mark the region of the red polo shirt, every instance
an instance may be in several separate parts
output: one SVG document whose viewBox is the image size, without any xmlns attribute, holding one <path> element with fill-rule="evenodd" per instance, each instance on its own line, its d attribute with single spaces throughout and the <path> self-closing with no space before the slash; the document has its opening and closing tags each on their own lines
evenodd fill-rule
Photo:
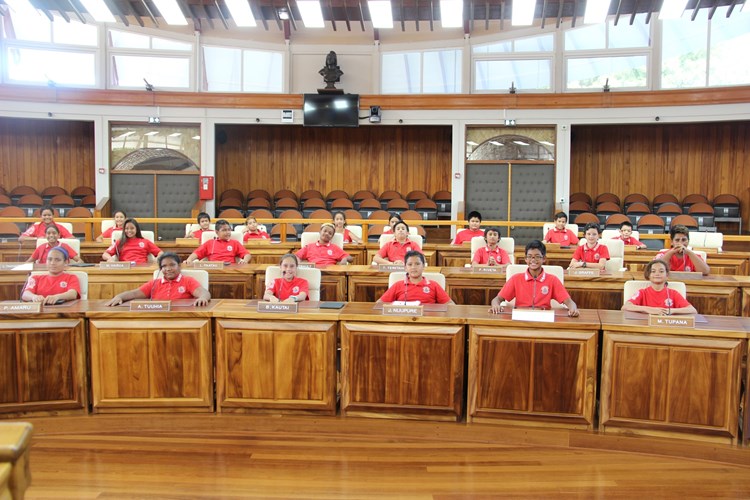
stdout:
<svg viewBox="0 0 750 500">
<path fill-rule="evenodd" d="M 41 222 L 36 222 L 25 231 L 21 236 L 43 238 L 46 236 L 46 230 L 49 227 Z M 73 238 L 73 236 L 65 227 L 53 222 L 52 225 L 56 226 L 60 234 L 60 238 Z"/>
<path fill-rule="evenodd" d="M 405 256 L 407 252 L 412 251 L 422 252 L 417 244 L 409 239 L 408 239 L 403 243 L 398 242 L 397 240 L 393 239 L 387 243 L 378 251 L 378 255 L 383 258 L 385 258 L 392 262 L 400 261 L 405 262 Z"/>
<path fill-rule="evenodd" d="M 353 242 L 352 235 L 351 231 L 345 228 L 344 227 L 343 235 L 343 239 L 344 243 L 351 243 Z"/>
<path fill-rule="evenodd" d="M 246 242 L 250 240 L 269 240 L 270 238 L 267 232 L 263 231 L 258 231 L 254 233 L 246 232 L 243 237 L 243 242 Z"/>
<path fill-rule="evenodd" d="M 307 245 L 300 250 L 295 254 L 299 259 L 311 262 L 317 265 L 323 265 L 336 264 L 349 255 L 339 247 L 329 242 L 327 245 L 321 245 L 318 241 Z"/>
<path fill-rule="evenodd" d="M 479 230 L 463 229 L 457 233 L 455 238 L 452 244 L 457 245 L 462 244 L 466 242 L 470 242 L 473 237 L 479 236 L 484 237 L 484 230 L 478 229 Z"/>
<path fill-rule="evenodd" d="M 306 300 L 309 300 L 309 284 L 307 280 L 299 277 L 296 277 L 290 281 L 282 278 L 276 278 L 272 284 L 265 289 L 281 301 L 285 300 L 293 295 L 296 296 L 303 292 L 307 295 Z"/>
<path fill-rule="evenodd" d="M 111 226 L 102 232 L 101 235 L 102 238 L 110 238 L 111 240 L 112 234 L 115 230 L 121 231 L 124 229 L 121 227 L 119 228 L 115 226 Z"/>
<path fill-rule="evenodd" d="M 203 233 L 209 232 L 213 232 L 215 231 L 208 229 L 210 230 L 197 229 L 199 230 L 194 231 L 191 233 L 191 237 L 196 238 L 200 241 L 202 237 Z"/>
<path fill-rule="evenodd" d="M 625 239 L 620 236 L 617 236 L 611 239 L 622 240 L 625 246 L 639 246 L 643 245 L 640 241 L 633 237 L 632 236 L 626 239 Z"/>
<path fill-rule="evenodd" d="M 639 306 L 677 308 L 688 307 L 692 305 L 678 292 L 674 290 L 669 290 L 666 286 L 660 291 L 655 290 L 651 285 L 647 287 L 639 290 L 627 301 Z"/>
<path fill-rule="evenodd" d="M 106 251 L 110 255 L 117 256 L 119 261 L 125 262 L 146 263 L 148 259 L 149 254 L 156 256 L 162 251 L 156 245 L 149 240 L 142 238 L 133 237 L 128 239 L 124 244 L 122 248 L 118 250 L 119 241 L 113 241 L 111 245 Z"/>
<path fill-rule="evenodd" d="M 211 261 L 221 261 L 227 263 L 235 263 L 237 258 L 241 259 L 249 253 L 241 243 L 233 239 L 227 240 L 213 239 L 205 242 L 194 252 L 199 260 L 206 258 Z"/>
<path fill-rule="evenodd" d="M 380 297 L 381 302 L 390 303 L 397 300 L 402 301 L 418 301 L 422 304 L 444 304 L 450 302 L 451 299 L 441 286 L 437 282 L 424 278 L 417 284 L 413 284 L 406 278 L 395 283 Z"/>
<path fill-rule="evenodd" d="M 33 253 L 32 257 L 36 263 L 45 264 L 49 252 L 53 247 L 49 243 L 45 243 L 45 244 L 38 246 Z M 66 243 L 62 242 L 58 242 L 58 245 L 67 251 L 69 256 L 71 259 L 77 256 L 77 252 L 71 247 Z"/>
<path fill-rule="evenodd" d="M 573 255 L 573 259 L 590 263 L 598 263 L 602 257 L 607 260 L 611 259 L 607 248 L 604 244 L 597 243 L 594 248 L 589 248 L 587 243 L 577 247 Z"/>
<path fill-rule="evenodd" d="M 195 278 L 181 274 L 175 280 L 169 280 L 162 276 L 152 280 L 139 287 L 140 291 L 147 297 L 153 300 L 172 300 L 194 298 L 193 292 L 201 286 Z"/>
<path fill-rule="evenodd" d="M 551 228 L 547 233 L 544 238 L 544 242 L 561 244 L 559 245 L 563 246 L 567 246 L 574 245 L 578 244 L 579 238 L 571 230 L 567 229 L 559 230 L 555 228 Z"/>
<path fill-rule="evenodd" d="M 489 248 L 489 246 L 478 248 L 473 257 L 472 262 L 477 264 L 484 265 L 489 264 L 489 258 L 493 257 L 497 265 L 509 264 L 510 260 L 506 251 L 498 246 L 494 250 Z"/>
<path fill-rule="evenodd" d="M 692 272 L 696 271 L 693 263 L 688 256 L 684 253 L 680 255 L 676 253 L 671 256 L 669 263 L 669 271 L 677 271 Z M 655 260 L 659 259 L 664 260 L 665 253 L 669 250 L 665 250 L 660 252 L 655 256 Z M 699 258 L 703 259 L 699 255 Z"/>
<path fill-rule="evenodd" d="M 24 290 L 32 293 L 46 297 L 52 295 L 64 293 L 71 289 L 77 291 L 77 297 L 81 296 L 79 280 L 74 274 L 62 273 L 56 276 L 50 275 L 33 275 L 28 278 Z"/>
<path fill-rule="evenodd" d="M 535 279 L 529 274 L 528 269 L 525 272 L 516 274 L 510 277 L 498 294 L 501 299 L 508 301 L 516 299 L 515 307 L 532 307 L 549 310 L 552 298 L 561 304 L 570 297 L 564 286 L 557 277 L 542 270 L 541 274 Z"/>
</svg>

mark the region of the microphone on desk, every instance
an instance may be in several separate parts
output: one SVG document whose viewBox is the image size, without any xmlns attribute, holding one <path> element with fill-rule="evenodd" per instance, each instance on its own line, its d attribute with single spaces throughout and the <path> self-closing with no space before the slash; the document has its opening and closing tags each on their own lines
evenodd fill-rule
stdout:
<svg viewBox="0 0 750 500">
<path fill-rule="evenodd" d="M 408 290 L 409 280 L 409 276 L 408 272 L 406 273 L 405 274 L 405 283 L 404 298 L 404 302 L 407 302 L 408 300 Z"/>
<path fill-rule="evenodd" d="M 668 310 L 667 315 L 671 315 L 671 299 L 669 293 L 669 286 L 668 281 L 665 281 L 666 292 L 667 298 L 667 308 Z"/>
<path fill-rule="evenodd" d="M 149 291 L 149 300 L 153 300 L 153 289 L 156 285 L 156 281 L 158 280 L 162 270 L 160 266 L 159 268 L 156 276 L 152 282 L 151 287 Z"/>
<path fill-rule="evenodd" d="M 533 282 L 534 282 L 532 294 L 532 304 L 531 306 L 532 310 L 535 309 L 536 293 L 537 283 L 537 279 L 535 278 L 534 277 Z"/>
</svg>

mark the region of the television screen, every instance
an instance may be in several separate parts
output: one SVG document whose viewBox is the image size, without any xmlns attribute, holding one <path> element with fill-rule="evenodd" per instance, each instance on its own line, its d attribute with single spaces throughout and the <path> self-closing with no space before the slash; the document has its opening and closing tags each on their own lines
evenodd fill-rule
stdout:
<svg viewBox="0 0 750 500">
<path fill-rule="evenodd" d="M 303 117 L 303 126 L 316 127 L 359 127 L 359 94 L 304 94 Z"/>
</svg>

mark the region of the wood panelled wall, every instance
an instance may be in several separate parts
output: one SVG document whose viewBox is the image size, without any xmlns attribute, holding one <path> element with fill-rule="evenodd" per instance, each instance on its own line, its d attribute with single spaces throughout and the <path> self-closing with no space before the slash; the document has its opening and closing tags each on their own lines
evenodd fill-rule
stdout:
<svg viewBox="0 0 750 500">
<path fill-rule="evenodd" d="M 272 193 L 280 189 L 291 189 L 299 194 L 308 189 L 317 189 L 325 195 L 332 190 L 341 189 L 351 194 L 362 189 L 369 189 L 379 194 L 384 190 L 395 189 L 404 195 L 414 189 L 426 190 L 430 195 L 439 190 L 451 190 L 451 162 L 452 132 L 450 126 L 365 126 L 357 128 L 309 128 L 293 125 L 279 126 L 267 125 L 217 125 L 216 162 L 217 194 L 228 188 L 238 188 L 246 193 L 251 189 L 264 189 Z"/>
<path fill-rule="evenodd" d="M 79 186 L 95 186 L 95 168 L 94 123 L 81 121 L 10 118 L 0 117 L 0 185 L 10 191 L 14 186 L 25 185 L 33 187 L 39 191 L 50 186 L 60 186 L 69 191 Z"/>
<path fill-rule="evenodd" d="M 621 198 L 630 193 L 642 193 L 651 198 L 660 193 L 672 193 L 681 199 L 688 194 L 701 193 L 712 199 L 718 194 L 729 193 L 739 197 L 742 205 L 743 225 L 746 229 L 750 220 L 750 121 L 734 122 L 682 124 L 572 126 L 571 163 L 571 193 L 581 191 L 589 193 L 592 197 L 605 192 L 615 193 Z"/>
</svg>

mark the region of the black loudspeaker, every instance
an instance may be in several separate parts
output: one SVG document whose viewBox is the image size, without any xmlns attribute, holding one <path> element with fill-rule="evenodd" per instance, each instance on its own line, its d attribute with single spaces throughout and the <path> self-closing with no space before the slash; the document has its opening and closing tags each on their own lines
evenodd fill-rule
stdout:
<svg viewBox="0 0 750 500">
<path fill-rule="evenodd" d="M 218 144 L 222 145 L 226 143 L 228 139 L 227 132 L 223 129 L 217 129 L 215 137 L 215 141 L 217 145 Z"/>
</svg>

